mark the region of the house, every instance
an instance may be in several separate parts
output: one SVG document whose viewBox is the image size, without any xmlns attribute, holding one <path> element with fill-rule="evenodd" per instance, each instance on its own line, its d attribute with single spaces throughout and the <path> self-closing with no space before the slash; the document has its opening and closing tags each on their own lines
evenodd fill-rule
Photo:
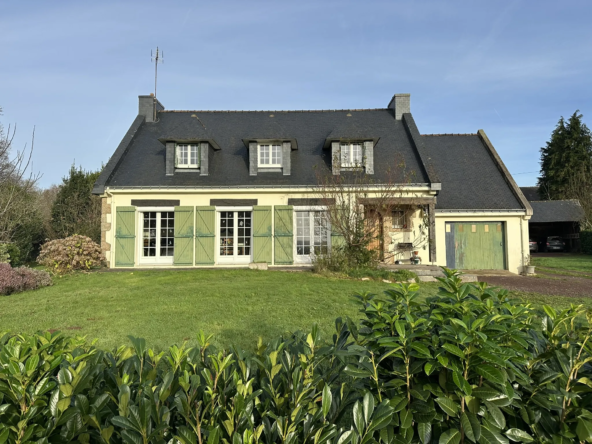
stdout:
<svg viewBox="0 0 592 444">
<path fill-rule="evenodd" d="M 182 267 L 245 266 L 253 262 L 266 262 L 271 266 L 308 265 L 314 252 L 329 251 L 341 237 L 323 218 L 329 202 L 318 197 L 319 177 L 346 177 L 353 168 L 379 186 L 387 181 L 393 169 L 402 168 L 407 172 L 393 197 L 394 210 L 381 214 L 380 241 L 376 245 L 386 262 L 408 262 L 414 249 L 425 263 L 464 269 L 506 269 L 519 274 L 528 254 L 528 222 L 533 210 L 510 175 L 485 133 L 421 135 L 410 111 L 410 94 L 396 94 L 386 108 L 295 111 L 169 111 L 153 96 L 139 96 L 139 113 L 95 184 L 93 193 L 102 197 L 102 247 L 108 267 Z M 360 204 L 370 211 L 380 211 L 371 192 Z"/>
<path fill-rule="evenodd" d="M 578 200 L 546 200 L 542 199 L 538 187 L 520 187 L 523 193 L 529 202 L 533 209 L 533 214 L 529 222 L 529 228 L 530 238 L 538 243 L 540 251 L 544 251 L 546 240 L 549 236 L 558 236 L 562 237 L 566 244 L 566 251 L 576 252 L 580 250 L 580 223 L 584 216 L 584 212 Z"/>
</svg>

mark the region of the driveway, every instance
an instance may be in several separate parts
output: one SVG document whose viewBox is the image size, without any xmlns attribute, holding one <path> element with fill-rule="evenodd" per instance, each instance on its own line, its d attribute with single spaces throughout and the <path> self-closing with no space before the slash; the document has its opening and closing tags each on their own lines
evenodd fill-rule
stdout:
<svg viewBox="0 0 592 444">
<path fill-rule="evenodd" d="M 547 295 L 574 297 L 592 297 L 592 279 L 559 275 L 555 276 L 551 275 L 547 275 L 534 277 L 514 276 L 478 276 L 479 281 L 486 282 L 491 285 L 505 288 L 511 290 L 527 292 L 532 292 Z"/>
</svg>

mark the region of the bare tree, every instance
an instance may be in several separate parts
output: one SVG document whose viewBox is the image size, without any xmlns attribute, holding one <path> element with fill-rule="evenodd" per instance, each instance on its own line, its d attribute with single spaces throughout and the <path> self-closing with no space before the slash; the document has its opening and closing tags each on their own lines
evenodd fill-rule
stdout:
<svg viewBox="0 0 592 444">
<path fill-rule="evenodd" d="M 414 174 L 407 171 L 404 163 L 395 161 L 392 169 L 379 181 L 364 172 L 363 168 L 352 168 L 348 171 L 343 171 L 338 175 L 318 174 L 315 192 L 323 206 L 327 208 L 326 217 L 332 232 L 343 238 L 343 247 L 352 260 L 357 260 L 353 256 L 357 255 L 368 263 L 379 261 L 391 262 L 395 256 L 410 256 L 412 251 L 429 245 L 428 201 L 420 193 L 411 191 L 409 185 L 414 182 Z M 409 232 L 409 242 L 395 241 L 394 232 Z M 418 217 L 421 222 L 416 224 Z M 401 221 L 394 221 L 399 217 Z"/>
<path fill-rule="evenodd" d="M 25 145 L 23 149 L 14 152 L 13 143 L 16 133 L 16 126 L 10 127 L 5 131 L 0 122 L 0 241 L 9 242 L 15 227 L 30 214 L 35 211 L 35 201 L 31 198 L 36 185 L 41 175 L 31 171 L 31 166 L 34 143 L 35 130 L 33 129 L 30 149 Z M 0 115 L 2 110 L 0 107 Z"/>
<path fill-rule="evenodd" d="M 580 222 L 580 227 L 582 231 L 592 230 L 592 179 L 583 169 L 579 171 L 572 171 L 572 173 L 567 180 L 565 188 L 565 194 L 571 199 L 577 200 L 581 206 L 584 214 L 583 218 Z"/>
</svg>

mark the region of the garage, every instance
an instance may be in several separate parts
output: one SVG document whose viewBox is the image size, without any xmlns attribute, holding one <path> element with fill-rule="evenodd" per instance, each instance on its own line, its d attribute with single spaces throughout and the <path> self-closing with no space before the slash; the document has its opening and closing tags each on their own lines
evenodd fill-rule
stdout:
<svg viewBox="0 0 592 444">
<path fill-rule="evenodd" d="M 503 222 L 472 222 L 445 222 L 446 231 L 445 235 L 446 247 L 446 267 L 464 270 L 470 269 L 475 270 L 506 269 L 506 262 L 505 227 Z"/>
</svg>

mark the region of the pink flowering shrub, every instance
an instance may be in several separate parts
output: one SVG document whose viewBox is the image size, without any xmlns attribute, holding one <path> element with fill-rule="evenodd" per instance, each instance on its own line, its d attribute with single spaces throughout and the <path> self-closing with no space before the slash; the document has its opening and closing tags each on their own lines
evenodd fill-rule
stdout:
<svg viewBox="0 0 592 444">
<path fill-rule="evenodd" d="M 8 263 L 0 263 L 0 295 L 8 295 L 10 294 L 52 285 L 52 281 L 49 273 L 40 270 L 36 270 L 25 267 L 12 268 Z"/>
<path fill-rule="evenodd" d="M 100 246 L 88 237 L 79 235 L 75 235 L 62 239 L 54 240 L 46 243 L 42 246 L 40 254 L 37 262 L 61 274 L 77 270 L 88 270 L 94 267 L 101 266 L 103 257 Z"/>
</svg>

